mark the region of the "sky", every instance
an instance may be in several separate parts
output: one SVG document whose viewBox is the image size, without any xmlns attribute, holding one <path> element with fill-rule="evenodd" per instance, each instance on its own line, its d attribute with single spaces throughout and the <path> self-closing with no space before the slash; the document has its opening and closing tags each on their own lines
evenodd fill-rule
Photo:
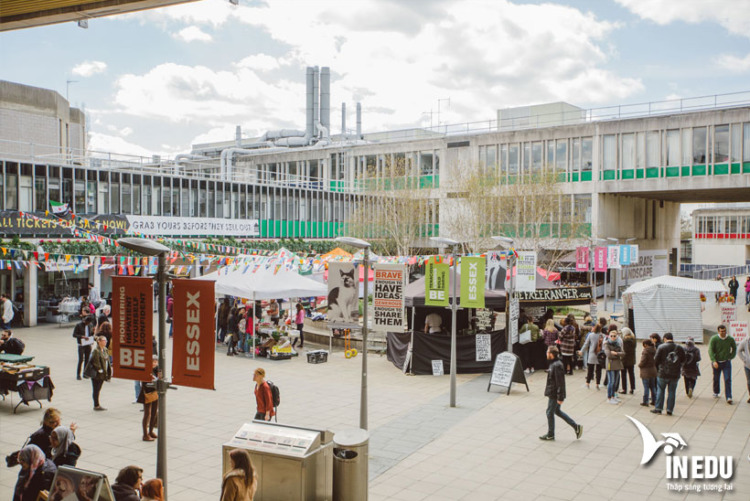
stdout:
<svg viewBox="0 0 750 501">
<path fill-rule="evenodd" d="M 236 7 L 227 0 L 201 0 L 191 3 L 125 15 L 90 20 L 88 30 L 69 23 L 0 33 L 0 79 L 55 90 L 88 113 L 91 150 L 148 156 L 156 153 L 166 157 L 188 152 L 193 144 L 233 140 L 239 124 L 245 137 L 255 137 L 270 129 L 305 129 L 305 68 L 314 65 L 331 67 L 331 132 L 340 132 L 341 102 L 347 103 L 347 128 L 355 128 L 355 102 L 363 103 L 363 132 L 495 120 L 497 109 L 559 101 L 587 108 L 750 91 L 750 0 L 315 0 L 240 0 Z"/>
</svg>

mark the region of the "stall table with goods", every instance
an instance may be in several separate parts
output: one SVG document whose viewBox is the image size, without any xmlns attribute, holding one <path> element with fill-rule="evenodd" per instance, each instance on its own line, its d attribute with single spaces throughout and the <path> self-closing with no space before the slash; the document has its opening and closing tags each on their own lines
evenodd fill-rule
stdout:
<svg viewBox="0 0 750 501">
<path fill-rule="evenodd" d="M 0 394 L 4 400 L 6 395 L 10 395 L 10 401 L 14 414 L 21 403 L 26 405 L 35 400 L 42 408 L 41 399 L 51 400 L 54 388 L 50 375 L 49 367 L 34 365 L 28 362 L 34 357 L 19 356 L 23 361 L 0 361 Z M 17 392 L 21 401 L 13 407 L 12 392 Z M 4 360 L 10 355 L 3 355 Z"/>
</svg>

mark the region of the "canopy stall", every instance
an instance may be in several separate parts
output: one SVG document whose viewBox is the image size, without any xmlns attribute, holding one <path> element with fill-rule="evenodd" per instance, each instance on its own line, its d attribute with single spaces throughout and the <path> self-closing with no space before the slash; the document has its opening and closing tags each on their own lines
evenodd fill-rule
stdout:
<svg viewBox="0 0 750 501">
<path fill-rule="evenodd" d="M 215 294 L 220 295 L 227 295 L 255 300 L 297 297 L 323 296 L 327 294 L 327 285 L 300 275 L 295 271 L 286 271 L 280 270 L 274 273 L 273 269 L 260 269 L 254 273 L 250 272 L 243 273 L 242 269 L 233 270 L 225 268 L 224 269 L 196 278 L 196 280 L 210 280 L 215 282 Z"/>
<path fill-rule="evenodd" d="M 635 283 L 623 292 L 622 296 L 626 305 L 633 310 L 633 323 L 631 327 L 642 339 L 654 332 L 662 335 L 667 332 L 671 332 L 676 342 L 683 342 L 692 336 L 696 342 L 702 342 L 703 334 L 700 295 L 725 292 L 726 288 L 721 282 L 713 280 L 701 280 L 665 275 Z"/>
</svg>

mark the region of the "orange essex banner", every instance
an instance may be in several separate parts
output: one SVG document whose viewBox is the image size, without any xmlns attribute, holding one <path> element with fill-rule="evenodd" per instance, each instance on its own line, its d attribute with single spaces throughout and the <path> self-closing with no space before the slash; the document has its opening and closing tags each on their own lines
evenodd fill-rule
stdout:
<svg viewBox="0 0 750 501">
<path fill-rule="evenodd" d="M 215 307 L 214 290 L 215 282 L 209 281 L 182 279 L 173 279 L 173 347 L 172 384 L 207 389 L 214 389 L 215 342 L 215 332 L 214 315 Z"/>
<path fill-rule="evenodd" d="M 113 377 L 141 381 L 151 381 L 152 377 L 153 331 L 153 304 L 154 296 L 152 279 L 145 277 L 126 277 L 112 276 L 113 286 L 112 306 L 113 322 L 112 351 L 113 355 Z"/>
</svg>

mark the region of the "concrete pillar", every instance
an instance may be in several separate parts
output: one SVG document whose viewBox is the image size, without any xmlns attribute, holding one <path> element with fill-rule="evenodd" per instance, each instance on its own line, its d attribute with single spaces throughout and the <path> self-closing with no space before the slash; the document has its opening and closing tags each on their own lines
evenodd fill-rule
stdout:
<svg viewBox="0 0 750 501">
<path fill-rule="evenodd" d="M 101 280 L 101 275 L 99 271 L 101 264 L 101 257 L 96 257 L 93 262 L 92 266 L 88 269 L 88 277 L 89 283 L 92 283 L 100 292 L 102 295 Z"/>
<path fill-rule="evenodd" d="M 37 315 L 38 289 L 38 271 L 36 263 L 32 261 L 24 271 L 24 326 L 31 327 L 36 326 L 38 322 Z"/>
</svg>

